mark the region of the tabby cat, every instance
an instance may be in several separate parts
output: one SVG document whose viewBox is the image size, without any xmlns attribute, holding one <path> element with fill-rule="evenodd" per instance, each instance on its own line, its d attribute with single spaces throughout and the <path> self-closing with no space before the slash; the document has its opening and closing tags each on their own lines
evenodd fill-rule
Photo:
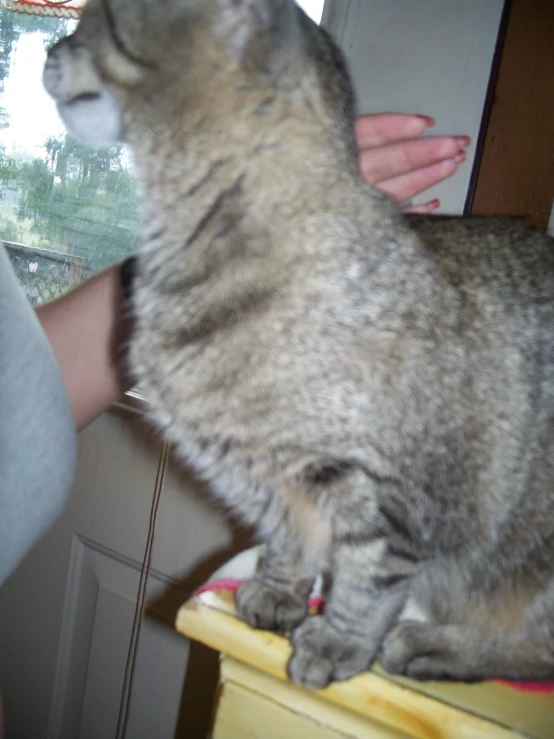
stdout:
<svg viewBox="0 0 554 739">
<path fill-rule="evenodd" d="M 209 482 L 216 495 L 257 529 L 268 549 L 256 575 L 237 594 L 238 613 L 253 627 L 290 632 L 294 651 L 288 669 L 293 681 L 317 688 L 364 671 L 379 657 L 387 670 L 420 679 L 478 680 L 496 677 L 541 680 L 554 679 L 554 249 L 548 237 L 511 219 L 409 218 L 360 178 L 353 134 L 354 99 L 344 61 L 332 41 L 290 0 L 90 0 L 75 33 L 51 48 L 44 74 L 45 83 L 70 131 L 93 145 L 127 141 L 134 154 L 143 202 L 143 227 L 134 297 L 135 328 L 130 351 L 132 367 L 150 402 L 151 416 L 184 461 Z M 329 585 L 324 614 L 306 618 L 306 600 L 316 574 L 323 572 Z"/>
</svg>

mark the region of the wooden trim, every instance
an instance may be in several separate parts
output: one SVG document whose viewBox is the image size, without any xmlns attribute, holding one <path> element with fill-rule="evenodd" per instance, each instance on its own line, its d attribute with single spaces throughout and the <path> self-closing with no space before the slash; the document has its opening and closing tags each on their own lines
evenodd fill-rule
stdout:
<svg viewBox="0 0 554 739">
<path fill-rule="evenodd" d="M 554 199 L 554 5 L 553 0 L 513 0 L 510 12 L 497 83 L 471 210 L 472 214 L 503 214 L 520 215 L 537 227 L 546 228 Z"/>
<path fill-rule="evenodd" d="M 513 0 L 505 0 L 505 3 L 499 28 L 484 105 L 479 134 L 475 144 L 474 164 L 468 186 L 466 201 L 464 207 L 464 215 L 471 214 L 486 140 L 487 133 L 495 100 L 496 88 L 498 81 L 510 14 Z"/>
</svg>

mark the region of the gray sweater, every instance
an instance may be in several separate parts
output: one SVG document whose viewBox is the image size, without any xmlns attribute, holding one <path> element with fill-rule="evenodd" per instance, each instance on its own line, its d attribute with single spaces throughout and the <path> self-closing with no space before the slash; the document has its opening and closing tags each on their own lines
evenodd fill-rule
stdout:
<svg viewBox="0 0 554 739">
<path fill-rule="evenodd" d="M 60 514 L 68 498 L 74 476 L 76 455 L 76 436 L 69 401 L 54 354 L 38 321 L 16 280 L 4 248 L 0 242 L 0 586 L 34 544 L 52 525 Z"/>
</svg>

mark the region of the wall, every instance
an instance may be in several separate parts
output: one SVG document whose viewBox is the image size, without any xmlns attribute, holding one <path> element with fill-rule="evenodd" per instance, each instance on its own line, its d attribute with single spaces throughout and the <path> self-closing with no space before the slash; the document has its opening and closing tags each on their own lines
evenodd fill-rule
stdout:
<svg viewBox="0 0 554 739">
<path fill-rule="evenodd" d="M 433 133 L 470 135 L 475 145 L 478 138 L 496 44 L 505 0 L 416 0 L 328 0 L 323 21 L 341 45 L 347 57 L 354 78 L 360 113 L 390 111 L 431 115 L 437 123 Z M 462 166 L 455 177 L 424 194 L 418 201 L 440 197 L 443 212 L 462 213 L 465 203 L 475 152 L 474 144 L 468 152 L 468 162 Z"/>
</svg>

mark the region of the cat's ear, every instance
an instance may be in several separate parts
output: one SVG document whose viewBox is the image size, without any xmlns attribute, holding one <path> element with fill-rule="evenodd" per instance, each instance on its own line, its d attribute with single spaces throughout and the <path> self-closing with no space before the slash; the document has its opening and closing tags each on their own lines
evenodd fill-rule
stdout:
<svg viewBox="0 0 554 739">
<path fill-rule="evenodd" d="M 122 117 L 121 108 L 115 95 L 101 79 L 93 63 L 90 52 L 82 46 L 72 47 L 68 39 L 64 39 L 49 51 L 43 74 L 43 82 L 47 91 L 55 100 L 61 117 L 70 132 L 84 143 L 96 146 L 105 146 L 114 144 L 122 139 Z"/>
<path fill-rule="evenodd" d="M 272 8 L 285 4 L 280 0 L 217 0 L 218 5 L 223 8 L 236 11 L 245 10 L 250 12 L 255 11 L 259 12 L 264 16 L 268 14 Z"/>
<path fill-rule="evenodd" d="M 286 38 L 291 27 L 290 23 L 294 16 L 297 9 L 295 0 L 216 0 L 220 13 L 221 28 L 232 29 L 231 35 L 234 51 L 240 54 L 249 44 L 253 40 L 259 40 L 268 36 L 279 36 L 282 42 Z"/>
</svg>

